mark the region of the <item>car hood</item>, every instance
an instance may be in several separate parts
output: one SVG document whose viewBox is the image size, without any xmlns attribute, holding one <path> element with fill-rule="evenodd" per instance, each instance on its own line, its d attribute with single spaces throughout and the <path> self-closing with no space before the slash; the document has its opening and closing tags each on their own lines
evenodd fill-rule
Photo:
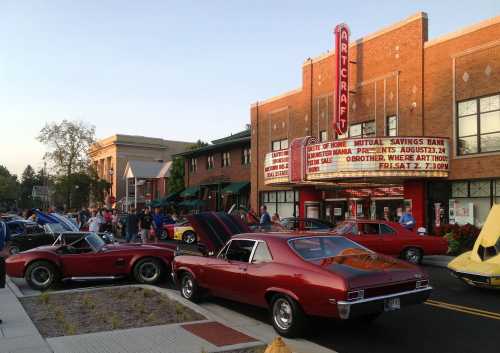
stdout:
<svg viewBox="0 0 500 353">
<path fill-rule="evenodd" d="M 224 212 L 201 212 L 203 213 L 188 215 L 187 218 L 197 235 L 199 244 L 203 244 L 209 251 L 217 251 L 222 248 L 225 244 L 233 235 L 251 232 L 247 225 L 242 222 L 238 217 L 230 215 Z"/>
<path fill-rule="evenodd" d="M 412 280 L 414 281 L 426 277 L 425 275 L 418 267 L 394 258 L 370 252 L 364 252 L 362 253 L 357 253 L 332 257 L 313 261 L 314 264 L 329 272 L 339 275 L 347 281 L 350 288 L 366 287 L 383 284 L 408 281 Z"/>
</svg>

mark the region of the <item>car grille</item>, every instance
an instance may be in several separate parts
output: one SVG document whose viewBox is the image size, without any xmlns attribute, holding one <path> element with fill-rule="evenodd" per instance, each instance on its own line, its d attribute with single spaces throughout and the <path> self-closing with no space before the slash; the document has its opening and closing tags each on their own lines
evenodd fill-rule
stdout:
<svg viewBox="0 0 500 353">
<path fill-rule="evenodd" d="M 416 281 L 409 281 L 411 282 L 406 282 L 376 287 L 368 288 L 364 288 L 365 293 L 364 297 L 367 298 L 374 297 L 391 294 L 408 291 L 415 290 L 416 286 Z"/>
</svg>

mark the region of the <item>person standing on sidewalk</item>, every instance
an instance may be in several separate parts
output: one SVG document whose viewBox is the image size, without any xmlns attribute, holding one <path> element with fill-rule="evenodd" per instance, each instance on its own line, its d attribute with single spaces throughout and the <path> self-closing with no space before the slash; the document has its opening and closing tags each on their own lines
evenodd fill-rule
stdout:
<svg viewBox="0 0 500 353">
<path fill-rule="evenodd" d="M 134 242 L 137 240 L 138 229 L 139 219 L 134 207 L 132 206 L 131 206 L 125 220 L 125 238 L 127 243 Z"/>
<path fill-rule="evenodd" d="M 8 243 L 10 240 L 8 229 L 6 226 L 5 222 L 4 222 L 0 220 L 0 288 L 4 288 L 5 286 L 6 277 L 5 268 L 5 257 Z M 0 318 L 0 323 L 1 325 L 2 321 Z"/>
<path fill-rule="evenodd" d="M 139 221 L 139 230 L 142 242 L 143 243 L 147 243 L 148 239 L 148 235 L 150 231 L 153 227 L 154 221 L 153 216 L 151 215 L 149 207 L 144 208 L 144 213 L 140 216 Z"/>
</svg>

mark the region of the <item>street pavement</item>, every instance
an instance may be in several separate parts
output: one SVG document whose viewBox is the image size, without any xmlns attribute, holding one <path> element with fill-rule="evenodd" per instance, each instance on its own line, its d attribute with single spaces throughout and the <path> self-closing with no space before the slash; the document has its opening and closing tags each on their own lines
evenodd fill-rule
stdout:
<svg viewBox="0 0 500 353">
<path fill-rule="evenodd" d="M 497 337 L 500 327 L 500 292 L 496 291 L 473 288 L 452 277 L 444 267 L 423 266 L 430 276 L 434 290 L 430 299 L 423 305 L 405 308 L 397 312 L 386 313 L 370 325 L 348 324 L 334 320 L 316 319 L 312 321 L 310 333 L 303 341 L 291 342 L 300 351 L 313 353 L 331 350 L 341 353 L 413 352 L 467 353 L 480 351 L 483 353 L 498 352 L 499 346 Z M 275 335 L 269 324 L 269 317 L 266 310 L 217 298 L 211 298 L 200 305 L 205 309 L 225 319 L 223 321 L 235 323 L 232 327 L 242 328 L 255 337 L 266 337 L 267 342 Z M 59 289 L 75 288 L 86 286 L 101 286 L 101 283 L 67 283 Z M 33 294 L 22 281 L 16 280 L 24 294 Z M 173 292 L 172 284 L 163 284 L 164 288 Z M 110 282 L 105 285 L 123 284 Z"/>
</svg>

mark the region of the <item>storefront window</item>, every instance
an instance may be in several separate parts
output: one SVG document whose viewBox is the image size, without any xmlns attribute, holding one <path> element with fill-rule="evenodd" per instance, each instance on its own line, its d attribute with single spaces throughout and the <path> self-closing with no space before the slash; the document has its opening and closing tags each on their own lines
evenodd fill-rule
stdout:
<svg viewBox="0 0 500 353">
<path fill-rule="evenodd" d="M 471 181 L 470 184 L 470 197 L 489 197 L 490 195 L 490 186 L 491 184 L 489 180 L 487 181 Z"/>
<path fill-rule="evenodd" d="M 475 181 L 461 181 L 452 183 L 452 197 L 454 200 L 454 212 L 457 224 L 463 224 L 473 222 L 475 226 L 482 227 L 485 221 L 493 202 L 500 202 L 500 197 L 491 193 L 492 185 L 496 193 L 500 194 L 498 190 L 500 186 L 500 180 L 477 180 Z"/>
<path fill-rule="evenodd" d="M 496 204 L 500 204 L 500 179 L 499 179 L 495 181 L 495 202 Z"/>
<path fill-rule="evenodd" d="M 275 212 L 279 214 L 280 218 L 293 217 L 295 210 L 295 215 L 298 215 L 298 194 L 294 202 L 294 190 L 284 190 L 282 191 L 277 191 L 263 192 L 262 195 L 263 204 L 266 205 L 268 211 L 272 216 Z"/>
<path fill-rule="evenodd" d="M 452 197 L 468 197 L 468 183 L 466 182 L 453 182 L 452 185 Z"/>
<path fill-rule="evenodd" d="M 500 94 L 496 94 L 491 96 L 459 102 L 457 112 L 457 117 L 458 153 L 462 155 L 489 152 L 500 151 Z"/>
</svg>

